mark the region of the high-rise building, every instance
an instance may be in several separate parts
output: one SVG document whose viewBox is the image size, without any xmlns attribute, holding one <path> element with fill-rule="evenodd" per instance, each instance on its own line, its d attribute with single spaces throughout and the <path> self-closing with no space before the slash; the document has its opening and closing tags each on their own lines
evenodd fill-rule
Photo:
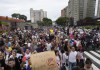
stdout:
<svg viewBox="0 0 100 70">
<path fill-rule="evenodd" d="M 67 15 L 67 7 L 65 7 L 65 8 L 61 10 L 61 17 L 66 17 Z"/>
<path fill-rule="evenodd" d="M 47 11 L 44 11 L 44 17 L 47 17 Z"/>
<path fill-rule="evenodd" d="M 84 14 L 84 0 L 79 0 L 79 19 L 83 19 L 84 17 L 82 16 L 84 16 L 83 12 Z"/>
<path fill-rule="evenodd" d="M 95 10 L 96 0 L 84 0 L 84 9 L 83 16 L 84 18 L 89 17 L 94 17 L 95 15 Z"/>
<path fill-rule="evenodd" d="M 61 17 L 69 17 L 69 7 L 67 5 L 65 8 L 61 10 Z"/>
<path fill-rule="evenodd" d="M 98 0 L 98 4 L 97 13 L 97 17 L 99 17 L 100 19 L 100 0 Z"/>
<path fill-rule="evenodd" d="M 74 11 L 73 4 L 73 0 L 69 0 L 68 4 L 69 12 L 69 17 L 72 17 L 73 15 L 73 9 Z"/>
<path fill-rule="evenodd" d="M 69 8 L 69 16 L 70 18 L 74 18 L 74 23 L 78 22 L 76 21 L 79 20 L 79 0 L 69 0 L 68 6 Z"/>
<path fill-rule="evenodd" d="M 74 24 L 76 24 L 78 20 L 83 19 L 87 17 L 94 17 L 95 15 L 95 8 L 96 0 L 69 0 L 68 5 L 68 9 L 69 17 L 74 19 Z"/>
<path fill-rule="evenodd" d="M 33 10 L 31 7 L 30 12 L 30 18 L 32 23 L 37 23 L 37 21 L 42 21 L 42 19 L 47 17 L 47 12 L 42 10 L 43 9 L 39 10 Z"/>
<path fill-rule="evenodd" d="M 69 17 L 69 6 L 67 6 L 66 9 L 66 16 Z"/>
</svg>

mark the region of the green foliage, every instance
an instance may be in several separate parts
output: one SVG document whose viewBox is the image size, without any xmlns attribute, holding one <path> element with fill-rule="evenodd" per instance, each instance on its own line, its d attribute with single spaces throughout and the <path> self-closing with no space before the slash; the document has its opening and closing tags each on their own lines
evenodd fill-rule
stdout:
<svg viewBox="0 0 100 70">
<path fill-rule="evenodd" d="M 86 17 L 85 20 L 92 20 L 94 18 L 90 17 Z"/>
<path fill-rule="evenodd" d="M 6 22 L 1 22 L 0 20 L 0 25 L 8 25 L 8 23 Z"/>
<path fill-rule="evenodd" d="M 22 19 L 26 21 L 27 20 L 27 16 L 15 13 L 14 12 L 11 16 L 14 18 L 18 19 Z"/>
<path fill-rule="evenodd" d="M 59 17 L 56 21 L 57 24 L 63 26 L 64 26 L 68 25 L 69 19 L 70 18 L 64 17 Z"/>
<path fill-rule="evenodd" d="M 92 17 L 86 17 L 84 20 L 88 22 L 90 22 L 94 20 Z"/>
<path fill-rule="evenodd" d="M 78 26 L 84 26 L 88 25 L 88 26 L 92 25 L 96 25 L 97 21 L 97 19 L 95 18 L 89 17 L 87 17 L 83 19 L 80 19 L 77 23 Z"/>
<path fill-rule="evenodd" d="M 52 20 L 48 18 L 43 18 L 43 21 L 39 21 L 37 22 L 39 26 L 51 26 L 52 24 Z"/>
<path fill-rule="evenodd" d="M 0 21 L 0 27 L 2 27 L 2 25 L 8 26 L 9 24 L 6 22 L 4 22 Z M 0 30 L 0 35 L 3 33 L 9 31 L 7 30 Z"/>
<path fill-rule="evenodd" d="M 43 22 L 41 21 L 37 21 L 37 24 L 40 26 L 44 26 Z"/>
<path fill-rule="evenodd" d="M 15 19 L 19 18 L 20 14 L 14 13 L 11 15 L 13 18 L 17 18 Z"/>
<path fill-rule="evenodd" d="M 28 18 L 24 15 L 21 15 L 20 14 L 19 19 L 22 19 L 26 21 L 27 19 Z"/>
<path fill-rule="evenodd" d="M 52 25 L 52 20 L 48 18 L 43 18 L 43 22 L 45 26 L 49 26 Z"/>
<path fill-rule="evenodd" d="M 96 25 L 92 25 L 90 26 L 82 26 L 83 28 L 88 29 L 92 29 L 100 26 Z"/>
</svg>

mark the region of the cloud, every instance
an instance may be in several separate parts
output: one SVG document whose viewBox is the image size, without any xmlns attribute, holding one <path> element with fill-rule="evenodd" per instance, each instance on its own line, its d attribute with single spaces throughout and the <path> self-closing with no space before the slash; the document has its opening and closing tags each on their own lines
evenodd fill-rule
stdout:
<svg viewBox="0 0 100 70">
<path fill-rule="evenodd" d="M 44 9 L 42 10 L 47 11 L 48 18 L 51 18 L 53 20 L 57 19 L 60 15 L 61 11 L 60 13 L 61 9 L 63 9 L 66 5 L 67 7 L 68 1 L 69 0 L 0 0 L 0 15 L 5 16 L 9 16 L 13 13 L 18 13 L 25 14 L 28 18 L 29 20 L 30 18 L 30 8 L 33 8 L 34 10 L 37 9 L 35 10 Z"/>
</svg>

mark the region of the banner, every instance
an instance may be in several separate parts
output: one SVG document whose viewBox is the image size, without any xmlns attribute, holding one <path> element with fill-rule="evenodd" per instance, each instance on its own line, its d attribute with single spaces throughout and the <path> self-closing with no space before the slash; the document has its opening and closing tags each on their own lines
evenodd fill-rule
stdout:
<svg viewBox="0 0 100 70">
<path fill-rule="evenodd" d="M 40 53 L 32 54 L 30 59 L 31 61 L 32 66 L 32 70 L 59 70 L 58 67 L 56 60 L 56 57 L 54 52 L 52 51 L 49 51 Z"/>
</svg>

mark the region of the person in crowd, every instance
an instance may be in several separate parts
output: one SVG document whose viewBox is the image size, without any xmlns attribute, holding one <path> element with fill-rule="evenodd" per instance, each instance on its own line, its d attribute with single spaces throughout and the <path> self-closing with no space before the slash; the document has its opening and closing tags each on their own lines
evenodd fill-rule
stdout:
<svg viewBox="0 0 100 70">
<path fill-rule="evenodd" d="M 4 53 L 0 51 L 0 66 L 1 64 L 0 68 L 1 67 L 5 70 L 21 70 L 20 64 L 18 60 L 14 54 L 13 58 L 9 58 L 8 61 L 8 63 L 6 65 L 4 57 Z"/>
<path fill-rule="evenodd" d="M 71 69 L 74 70 L 79 70 L 81 69 L 77 66 L 75 66 Z"/>
<path fill-rule="evenodd" d="M 19 58 L 24 55 L 17 53 L 17 50 L 12 50 L 12 55 L 9 57 L 12 58 L 15 56 L 18 58 Z"/>
<path fill-rule="evenodd" d="M 27 63 L 23 62 L 21 64 L 21 70 L 26 70 L 26 65 L 25 64 Z"/>
<path fill-rule="evenodd" d="M 61 63 L 62 65 L 61 70 L 66 70 L 66 64 L 68 63 L 66 63 L 68 59 L 68 57 L 65 51 L 63 50 L 61 50 L 61 56 L 60 54 L 61 58 Z"/>
<path fill-rule="evenodd" d="M 1 50 L 0 53 L 0 69 L 2 70 L 2 69 L 6 70 L 4 69 L 6 65 L 5 63 L 4 54 Z"/>
<path fill-rule="evenodd" d="M 5 70 L 17 70 L 17 67 L 15 65 L 15 60 L 11 58 L 11 59 L 8 60 L 8 63 L 6 67 L 5 66 Z"/>
<path fill-rule="evenodd" d="M 46 44 L 46 47 L 47 51 L 51 51 L 52 45 L 50 41 L 49 40 Z"/>
<path fill-rule="evenodd" d="M 84 69 L 87 70 L 93 70 L 92 63 L 91 59 L 89 58 L 87 58 L 85 62 L 85 64 Z"/>
<path fill-rule="evenodd" d="M 72 70 L 73 67 L 77 65 L 76 64 L 77 60 L 76 62 L 77 56 L 77 50 L 76 52 L 74 47 L 72 47 L 70 48 L 68 44 L 69 55 L 68 58 L 69 66 L 69 70 Z"/>
<path fill-rule="evenodd" d="M 0 37 L 0 48 L 5 44 L 3 39 L 4 38 Z"/>
<path fill-rule="evenodd" d="M 68 50 L 68 46 L 67 48 L 68 43 L 68 39 L 65 39 L 64 41 L 63 48 L 67 53 Z"/>
<path fill-rule="evenodd" d="M 59 70 L 61 70 L 61 58 L 58 50 L 55 50 L 56 60 Z"/>
<path fill-rule="evenodd" d="M 31 54 L 30 49 L 27 48 L 24 55 L 22 59 L 22 61 L 26 62 L 27 67 L 29 64 L 28 60 L 30 59 Z"/>
<path fill-rule="evenodd" d="M 78 50 L 77 55 L 77 66 L 81 67 L 79 68 L 84 68 L 84 55 L 82 54 L 84 54 L 83 50 L 79 49 L 81 50 Z"/>
<path fill-rule="evenodd" d="M 47 51 L 55 51 L 57 63 L 59 68 L 59 70 L 65 70 L 66 62 L 68 65 L 68 69 L 71 70 L 78 70 L 78 66 L 80 68 L 83 68 L 87 70 L 91 70 L 92 68 L 92 61 L 89 59 L 86 60 L 85 64 L 84 66 L 84 61 L 83 50 L 88 50 L 87 48 L 89 48 L 89 50 L 93 50 L 91 47 L 92 45 L 94 49 L 99 49 L 100 45 L 100 34 L 98 32 L 99 30 L 94 29 L 90 31 L 91 30 L 87 30 L 80 28 L 78 28 L 68 27 L 66 31 L 63 27 L 63 29 L 60 27 L 43 27 L 42 29 L 36 28 L 38 29 L 27 30 L 19 29 L 19 28 L 15 30 L 10 31 L 7 33 L 3 33 L 0 37 L 0 69 L 3 70 L 21 70 L 19 69 L 25 70 L 29 70 L 31 69 L 30 64 L 29 62 L 30 58 L 32 52 L 36 52 L 39 53 Z M 52 33 L 48 30 L 52 29 L 53 31 L 53 33 Z M 76 67 L 76 68 L 73 67 L 77 66 Z M 69 42 L 70 40 L 70 44 Z"/>
</svg>

